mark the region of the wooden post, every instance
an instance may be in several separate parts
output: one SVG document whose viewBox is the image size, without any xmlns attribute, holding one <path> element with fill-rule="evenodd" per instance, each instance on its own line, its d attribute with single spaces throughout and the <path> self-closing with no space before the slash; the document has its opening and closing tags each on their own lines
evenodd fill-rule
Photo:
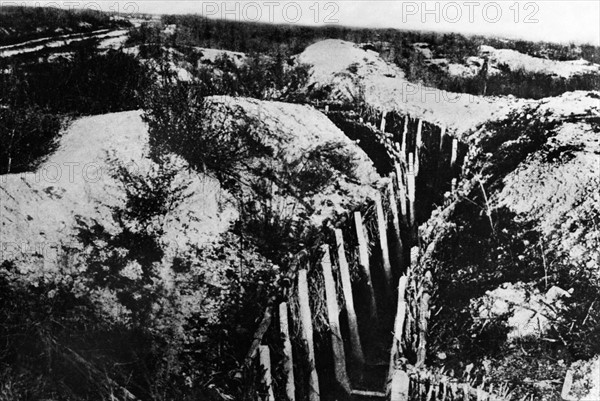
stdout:
<svg viewBox="0 0 600 401">
<path fill-rule="evenodd" d="M 249 366 L 253 359 L 262 341 L 262 339 L 269 327 L 271 323 L 272 319 L 272 309 L 269 305 L 265 310 L 263 317 L 259 326 L 253 337 L 253 341 L 247 354 L 245 362 L 246 366 Z"/>
<path fill-rule="evenodd" d="M 400 164 L 396 162 L 395 167 L 397 179 L 398 191 L 398 200 L 400 204 L 400 208 L 401 216 L 403 223 L 406 227 L 408 225 L 407 216 L 407 205 L 406 188 L 404 184 L 404 179 L 402 170 Z"/>
<path fill-rule="evenodd" d="M 344 347 L 339 321 L 339 311 L 335 281 L 333 277 L 331 259 L 328 245 L 322 245 L 321 248 L 324 254 L 321 260 L 321 265 L 323 270 L 329 325 L 331 333 L 332 348 L 333 352 L 335 373 L 336 379 L 340 387 L 349 395 L 351 391 L 346 366 Z"/>
<path fill-rule="evenodd" d="M 383 112 L 382 117 L 380 128 L 380 131 L 385 132 L 386 122 L 386 112 Z"/>
<path fill-rule="evenodd" d="M 440 138 L 440 144 L 439 149 L 441 155 L 443 149 L 443 145 L 446 133 L 446 127 L 444 126 L 441 127 Z"/>
<path fill-rule="evenodd" d="M 392 221 L 394 229 L 396 240 L 396 249 L 398 264 L 396 268 L 396 272 L 400 272 L 403 267 L 403 246 L 401 236 L 399 214 L 394 188 L 395 176 L 393 172 L 390 176 L 391 180 L 388 184 L 388 192 L 390 207 L 392 214 Z"/>
<path fill-rule="evenodd" d="M 325 112 L 328 113 L 329 111 L 329 105 L 325 105 Z"/>
<path fill-rule="evenodd" d="M 431 272 L 427 271 L 425 275 L 425 279 L 423 283 L 423 292 L 421 298 L 419 322 L 419 341 L 416 366 L 420 367 L 424 366 L 426 357 L 426 346 L 429 312 L 430 291 L 431 281 Z"/>
<path fill-rule="evenodd" d="M 309 365 L 311 370 L 309 378 L 309 401 L 319 401 L 320 397 L 319 382 L 315 362 L 313 333 L 312 320 L 309 301 L 309 294 L 307 276 L 307 269 L 303 269 L 298 272 L 298 289 L 299 307 L 301 318 L 301 334 L 303 341 L 307 343 L 308 358 Z"/>
<path fill-rule="evenodd" d="M 454 168 L 457 160 L 458 144 L 458 140 L 455 138 L 454 137 L 452 143 L 451 164 L 450 162 L 451 168 Z"/>
<path fill-rule="evenodd" d="M 270 351 L 268 345 L 262 345 L 258 347 L 259 360 L 260 364 L 263 368 L 263 382 L 267 389 L 267 396 L 265 401 L 275 401 L 273 390 L 271 383 L 272 382 L 271 375 L 271 370 Z"/>
<path fill-rule="evenodd" d="M 283 341 L 283 346 L 285 357 L 283 365 L 285 376 L 286 374 L 286 393 L 288 401 L 295 401 L 295 385 L 293 365 L 293 360 L 292 347 L 290 338 L 288 316 L 287 302 L 282 302 L 279 306 L 280 330 Z"/>
<path fill-rule="evenodd" d="M 410 379 L 408 375 L 404 370 L 400 369 L 396 369 L 393 374 L 390 389 L 390 401 L 409 401 L 409 391 Z"/>
<path fill-rule="evenodd" d="M 418 122 L 417 132 L 416 137 L 415 154 L 414 163 L 414 170 L 415 176 L 418 176 L 420 168 L 420 151 L 422 147 L 422 121 L 421 118 Z"/>
<path fill-rule="evenodd" d="M 341 229 L 335 229 L 335 233 L 342 288 L 345 301 L 347 315 L 350 334 L 351 354 L 353 360 L 357 365 L 360 370 L 365 363 L 364 356 L 359 333 L 357 319 L 355 310 L 348 264 L 345 252 L 343 236 Z"/>
<path fill-rule="evenodd" d="M 354 213 L 355 225 L 359 248 L 359 264 L 367 280 L 368 300 L 371 318 L 377 319 L 377 309 L 375 295 L 370 271 L 369 254 L 368 256 L 367 242 L 364 230 L 361 213 L 357 211 Z"/>
<path fill-rule="evenodd" d="M 415 148 L 414 157 L 413 170 L 415 177 L 418 176 L 420 168 L 420 157 L 419 155 L 420 153 L 418 148 Z"/>
<path fill-rule="evenodd" d="M 380 246 L 382 254 L 382 258 L 385 282 L 387 299 L 391 299 L 392 275 L 391 266 L 389 256 L 389 251 L 387 233 L 387 219 L 384 213 L 380 191 L 378 191 L 375 197 L 378 229 Z"/>
<path fill-rule="evenodd" d="M 409 169 L 407 177 L 408 185 L 409 214 L 409 225 L 412 229 L 416 223 L 415 195 L 416 190 L 415 185 L 415 181 L 414 166 L 413 164 L 414 160 L 414 156 L 411 152 L 409 155 Z"/>
<path fill-rule="evenodd" d="M 402 161 L 406 161 L 407 140 L 408 132 L 408 123 L 409 117 L 407 116 L 406 115 L 404 123 L 402 139 L 401 156 Z"/>
<path fill-rule="evenodd" d="M 394 326 L 393 337 L 393 341 L 391 351 L 390 363 L 388 377 L 392 377 L 393 372 L 396 368 L 396 363 L 399 358 L 402 357 L 402 338 L 404 330 L 404 324 L 406 317 L 406 306 L 405 295 L 407 283 L 407 278 L 405 274 L 399 279 L 397 308 Z"/>
</svg>

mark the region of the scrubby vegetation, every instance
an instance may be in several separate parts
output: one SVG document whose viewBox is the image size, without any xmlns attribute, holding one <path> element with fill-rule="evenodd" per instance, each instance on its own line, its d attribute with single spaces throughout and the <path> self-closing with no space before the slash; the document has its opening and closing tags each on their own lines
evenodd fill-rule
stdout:
<svg viewBox="0 0 600 401">
<path fill-rule="evenodd" d="M 70 118 L 80 115 L 104 113 L 136 109 L 140 107 L 143 94 L 150 84 L 152 75 L 151 71 L 133 56 L 113 50 L 101 54 L 92 40 L 77 44 L 72 58 L 61 58 L 57 60 L 38 62 L 37 56 L 33 61 L 28 57 L 4 60 L 0 67 L 4 72 L 0 74 L 0 116 L 2 123 L 0 129 L 0 139 L 3 146 L 0 152 L 0 173 L 29 171 L 46 155 L 52 152 L 60 132 Z"/>
<path fill-rule="evenodd" d="M 114 20 L 107 14 L 92 9 L 76 10 L 67 10 L 51 7 L 21 7 L 8 4 L 3 4 L 0 10 L 0 46 L 41 38 L 63 34 L 84 33 L 96 30 L 131 26 L 127 20 Z"/>
<path fill-rule="evenodd" d="M 125 205 L 113 209 L 114 226 L 107 221 L 79 219 L 79 237 L 84 250 L 64 248 L 62 261 L 54 275 L 32 282 L 11 263 L 5 262 L 0 270 L 0 312 L 2 316 L 0 358 L 0 401 L 52 398 L 78 400 L 127 399 L 127 394 L 146 400 L 243 399 L 247 394 L 237 377 L 243 370 L 239 362 L 247 350 L 256 315 L 276 290 L 278 271 L 241 238 L 229 233 L 218 239 L 220 246 L 202 250 L 192 243 L 177 244 L 176 248 L 163 236 L 166 219 L 189 195 L 186 182 L 174 179 L 182 167 L 172 160 L 162 159 L 145 173 L 134 172 L 118 164 L 113 174 L 121 183 L 126 194 Z M 230 266 L 228 260 L 238 259 L 235 266 Z"/>
<path fill-rule="evenodd" d="M 35 167 L 42 157 L 53 151 L 57 145 L 57 140 L 64 122 L 58 116 L 38 107 L 33 106 L 20 108 L 6 107 L 0 109 L 0 142 L 2 146 L 0 153 L 0 174 L 17 173 L 30 170 Z"/>
<path fill-rule="evenodd" d="M 421 32 L 390 29 L 363 29 L 338 26 L 313 27 L 286 25 L 276 25 L 207 19 L 199 16 L 181 16 L 164 16 L 162 22 L 166 25 L 175 24 L 177 28 L 174 35 L 161 37 L 160 28 L 145 26 L 135 30 L 130 40 L 134 44 L 160 43 L 183 51 L 192 47 L 215 48 L 248 53 L 273 53 L 298 54 L 311 44 L 324 39 L 340 39 L 358 43 L 367 43 L 369 47 L 380 52 L 384 58 L 399 65 L 407 74 L 409 81 L 455 92 L 479 95 L 513 95 L 519 97 L 536 99 L 558 95 L 572 90 L 592 90 L 600 88 L 600 78 L 595 74 L 585 74 L 567 78 L 553 77 L 547 74 L 505 69 L 501 74 L 490 76 L 459 77 L 450 75 L 446 70 L 434 64 L 427 64 L 421 53 L 413 47 L 414 43 L 427 43 L 433 58 L 444 58 L 451 63 L 463 63 L 467 57 L 478 55 L 480 46 L 487 45 L 502 49 L 511 49 L 536 57 L 545 57 L 555 60 L 572 60 L 582 58 L 592 62 L 600 62 L 600 48 L 590 45 L 578 46 L 516 40 L 503 40 L 481 36 L 466 36 L 454 33 Z"/>
<path fill-rule="evenodd" d="M 0 84 L 3 88 L 0 103 L 5 104 L 9 102 L 15 106 L 35 105 L 46 108 L 56 113 L 73 115 L 98 114 L 140 108 L 143 92 L 150 82 L 150 72 L 134 56 L 112 50 L 100 54 L 94 42 L 84 42 L 76 50 L 72 58 L 64 58 L 56 60 L 31 63 L 23 60 L 13 60 L 4 67 L 11 72 L 2 75 Z"/>
<path fill-rule="evenodd" d="M 506 119 L 489 123 L 474 145 L 481 149 L 466 165 L 465 177 L 473 183 L 468 192 L 460 195 L 443 223 L 435 215 L 429 223 L 443 233 L 443 239 L 436 248 L 431 262 L 436 272 L 435 310 L 432 314 L 431 331 L 436 333 L 432 340 L 431 363 L 459 372 L 474 364 L 478 381 L 507 382 L 514 389 L 513 396 L 519 398 L 527 394 L 535 394 L 542 399 L 555 399 L 568 367 L 574 360 L 590 358 L 600 352 L 598 325 L 600 311 L 596 306 L 599 287 L 596 275 L 578 263 L 564 262 L 570 260 L 566 254 L 559 255 L 553 249 L 560 246 L 541 231 L 527 215 L 514 213 L 506 207 L 491 207 L 488 199 L 502 190 L 507 175 L 535 152 L 544 151 L 550 138 L 556 135 L 557 121 L 534 107 L 509 114 Z M 506 283 L 510 285 L 524 285 L 531 291 L 538 290 L 544 293 L 553 286 L 571 290 L 572 295 L 565 299 L 565 309 L 556 311 L 557 317 L 548 316 L 551 329 L 542 336 L 524 336 L 509 340 L 508 314 L 489 317 L 479 316 L 482 297 Z M 597 227 L 597 218 L 587 216 L 584 226 Z M 582 237 L 580 243 L 595 247 Z M 436 359 L 435 354 L 443 352 L 443 360 Z"/>
</svg>

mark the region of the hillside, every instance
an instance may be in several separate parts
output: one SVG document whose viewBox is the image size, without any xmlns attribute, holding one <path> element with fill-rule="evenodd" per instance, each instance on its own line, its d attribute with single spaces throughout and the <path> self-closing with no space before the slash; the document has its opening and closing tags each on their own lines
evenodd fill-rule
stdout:
<svg viewBox="0 0 600 401">
<path fill-rule="evenodd" d="M 595 401 L 600 399 L 600 73 L 597 47 L 559 45 L 430 32 L 245 23 L 188 15 L 117 21 L 107 15 L 9 7 L 2 13 L 0 123 L 0 401 L 191 401 L 371 401 L 375 400 L 506 401 Z"/>
</svg>

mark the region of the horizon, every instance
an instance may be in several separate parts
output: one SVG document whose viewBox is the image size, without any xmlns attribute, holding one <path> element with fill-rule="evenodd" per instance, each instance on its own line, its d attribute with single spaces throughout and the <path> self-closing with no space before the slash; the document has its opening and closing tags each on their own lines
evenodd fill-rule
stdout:
<svg viewBox="0 0 600 401">
<path fill-rule="evenodd" d="M 28 1 L 0 1 L 0 6 L 19 5 L 39 7 L 47 6 L 68 9 L 95 9 L 101 11 L 126 15 L 134 13 L 160 15 L 174 15 L 199 14 L 211 19 L 309 26 L 336 25 L 357 28 L 413 30 L 488 36 L 516 40 L 539 41 L 563 44 L 589 44 L 600 47 L 600 2 L 592 0 L 580 0 L 565 2 L 551 1 L 404 1 L 382 0 L 332 1 L 178 1 L 160 2 L 151 0 L 119 2 L 111 1 Z"/>
</svg>

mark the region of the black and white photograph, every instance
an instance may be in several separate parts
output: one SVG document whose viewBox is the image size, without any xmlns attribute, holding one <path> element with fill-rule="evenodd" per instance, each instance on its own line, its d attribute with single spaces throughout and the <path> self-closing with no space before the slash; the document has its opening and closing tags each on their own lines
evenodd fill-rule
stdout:
<svg viewBox="0 0 600 401">
<path fill-rule="evenodd" d="M 0 0 L 0 401 L 600 401 L 600 0 L 212 0 Z"/>
</svg>

